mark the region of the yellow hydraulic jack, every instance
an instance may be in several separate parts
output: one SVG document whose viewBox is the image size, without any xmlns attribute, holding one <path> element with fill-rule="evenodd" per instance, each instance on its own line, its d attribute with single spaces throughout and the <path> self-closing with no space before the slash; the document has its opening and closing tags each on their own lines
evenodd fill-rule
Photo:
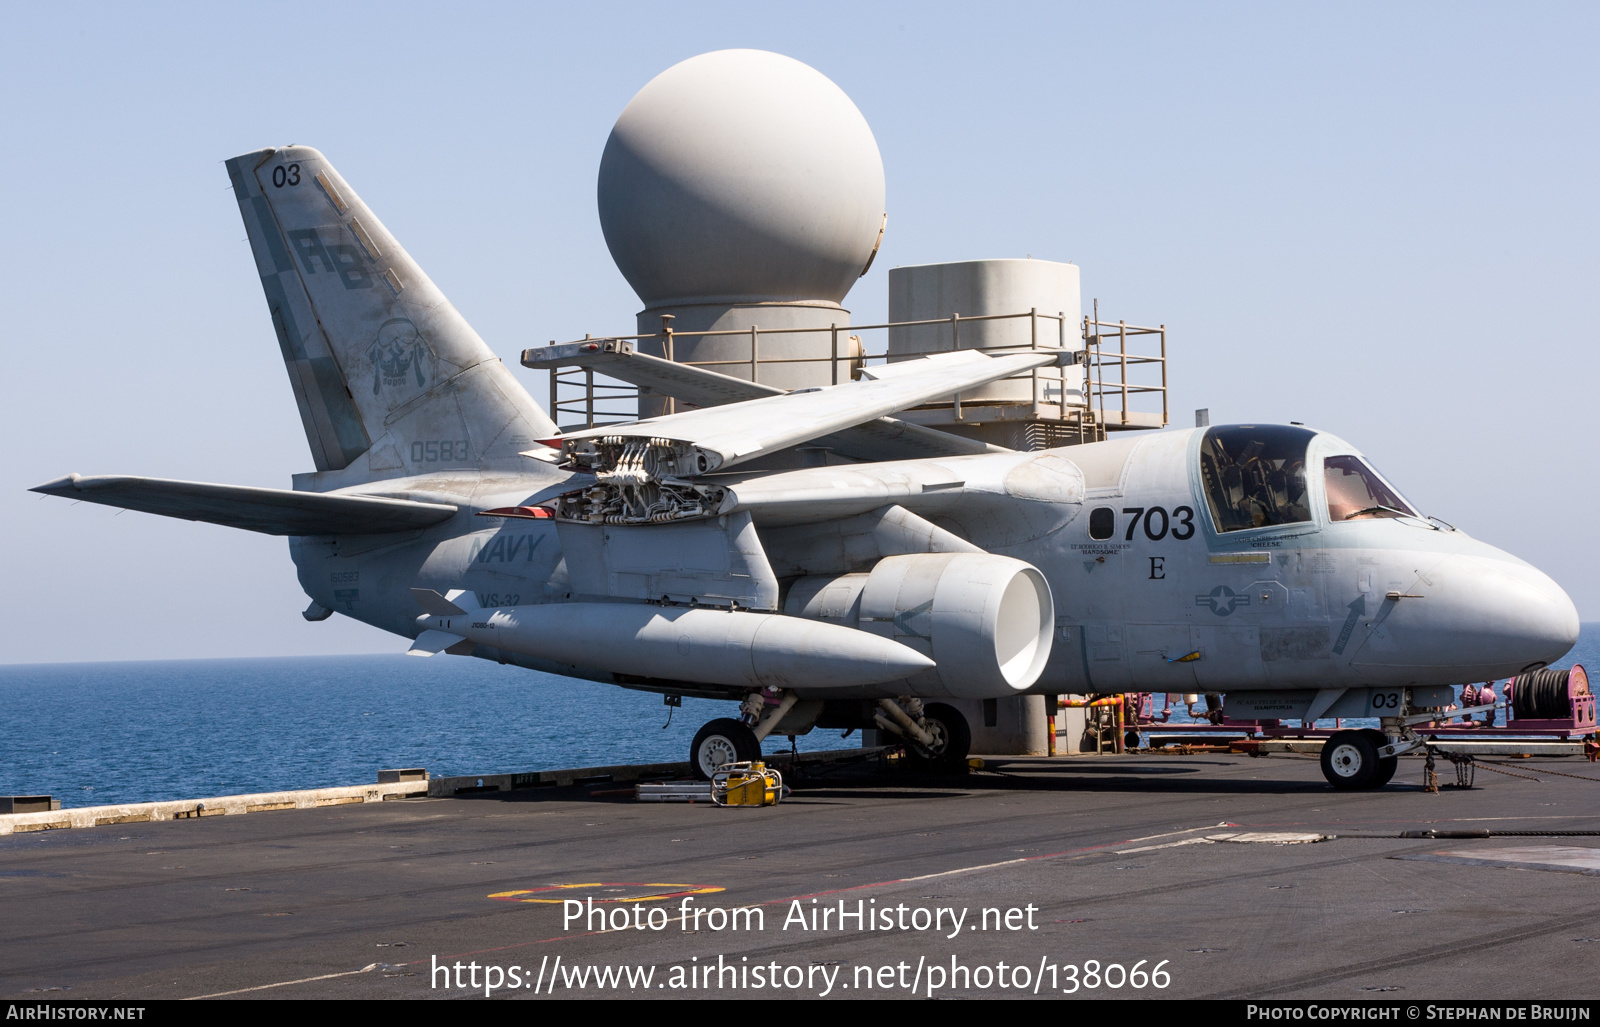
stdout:
<svg viewBox="0 0 1600 1027">
<path fill-rule="evenodd" d="M 712 800 L 716 805 L 757 807 L 775 805 L 782 799 L 785 790 L 780 773 L 760 761 L 724 764 L 711 777 Z"/>
</svg>

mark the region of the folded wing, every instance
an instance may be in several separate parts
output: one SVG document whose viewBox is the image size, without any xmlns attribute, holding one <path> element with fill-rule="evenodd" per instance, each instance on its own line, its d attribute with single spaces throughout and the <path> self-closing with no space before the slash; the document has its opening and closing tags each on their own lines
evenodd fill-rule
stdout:
<svg viewBox="0 0 1600 1027">
<path fill-rule="evenodd" d="M 600 340 L 524 350 L 522 365 L 536 369 L 582 367 L 697 407 L 708 408 L 787 394 L 783 389 L 638 352 L 629 343 L 619 340 Z M 810 440 L 856 460 L 882 461 L 1006 452 L 1003 448 L 884 416 Z"/>
<path fill-rule="evenodd" d="M 650 458 L 660 467 L 651 473 L 683 477 L 712 472 L 877 419 L 882 416 L 1027 371 L 1075 359 L 1071 351 L 1030 351 L 993 357 L 974 351 L 943 353 L 898 365 L 892 376 L 811 390 L 804 390 L 617 425 L 572 432 L 546 442 L 559 447 L 579 465 L 605 470 L 618 458 L 615 449 L 632 441 L 674 450 L 670 458 L 663 454 Z"/>
</svg>

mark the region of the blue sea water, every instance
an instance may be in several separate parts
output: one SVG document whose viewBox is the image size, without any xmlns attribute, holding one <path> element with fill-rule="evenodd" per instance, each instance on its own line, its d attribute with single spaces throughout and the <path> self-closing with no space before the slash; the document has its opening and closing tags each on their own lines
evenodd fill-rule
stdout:
<svg viewBox="0 0 1600 1027">
<path fill-rule="evenodd" d="M 668 726 L 662 697 L 470 659 L 363 656 L 0 666 L 0 795 L 51 794 L 69 807 L 356 784 L 374 781 L 381 768 L 426 767 L 435 777 L 684 759 L 695 731 L 708 719 L 735 715 L 733 703 L 686 699 Z M 1560 666 L 1577 662 L 1600 669 L 1599 623 L 1584 625 L 1578 644 Z M 819 729 L 797 740 L 802 752 L 855 746 L 859 736 Z M 768 739 L 767 752 L 785 751 L 788 739 Z"/>
<path fill-rule="evenodd" d="M 379 768 L 423 767 L 438 776 L 685 760 L 694 734 L 709 719 L 738 715 L 735 703 L 685 698 L 670 720 L 661 696 L 464 658 L 423 659 L 391 655 L 0 666 L 0 795 L 50 794 L 69 807 L 349 785 L 376 781 Z M 801 751 L 858 746 L 859 733 L 841 742 L 840 731 L 818 729 L 796 740 Z M 788 738 L 768 738 L 767 752 L 788 751 Z"/>
</svg>

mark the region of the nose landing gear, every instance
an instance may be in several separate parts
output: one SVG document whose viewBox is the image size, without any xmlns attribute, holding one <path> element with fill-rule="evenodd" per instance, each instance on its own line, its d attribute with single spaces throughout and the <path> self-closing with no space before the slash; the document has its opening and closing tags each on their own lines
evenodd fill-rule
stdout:
<svg viewBox="0 0 1600 1027">
<path fill-rule="evenodd" d="M 1367 729 L 1338 732 L 1328 738 L 1321 752 L 1321 768 L 1325 777 L 1336 789 L 1349 790 L 1381 787 L 1392 778 L 1397 768 L 1398 756 L 1381 754 L 1381 750 L 1388 745 L 1388 738 L 1380 731 Z"/>
<path fill-rule="evenodd" d="M 1378 788 L 1390 782 L 1397 768 L 1398 756 L 1427 746 L 1427 741 L 1415 732 L 1415 726 L 1440 719 L 1443 710 L 1430 707 L 1421 712 L 1412 703 L 1411 689 L 1405 689 L 1402 707 L 1394 715 L 1380 718 L 1382 730 L 1364 729 L 1337 732 L 1328 738 L 1321 753 L 1321 768 L 1326 779 L 1335 789 L 1346 790 Z M 1498 708 L 1495 703 L 1453 710 L 1451 715 L 1468 715 Z"/>
</svg>

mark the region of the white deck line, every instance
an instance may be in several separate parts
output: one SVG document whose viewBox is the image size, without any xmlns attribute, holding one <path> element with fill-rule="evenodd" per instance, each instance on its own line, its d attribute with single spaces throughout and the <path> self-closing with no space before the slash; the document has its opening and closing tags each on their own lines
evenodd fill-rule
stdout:
<svg viewBox="0 0 1600 1027">
<path fill-rule="evenodd" d="M 160 802 L 85 807 L 28 813 L 0 815 L 0 836 L 28 832 L 240 814 L 281 809 L 305 809 L 336 805 L 382 801 L 386 799 L 427 795 L 427 780 L 411 780 L 394 783 L 359 785 L 319 789 L 260 793 Z"/>
</svg>

